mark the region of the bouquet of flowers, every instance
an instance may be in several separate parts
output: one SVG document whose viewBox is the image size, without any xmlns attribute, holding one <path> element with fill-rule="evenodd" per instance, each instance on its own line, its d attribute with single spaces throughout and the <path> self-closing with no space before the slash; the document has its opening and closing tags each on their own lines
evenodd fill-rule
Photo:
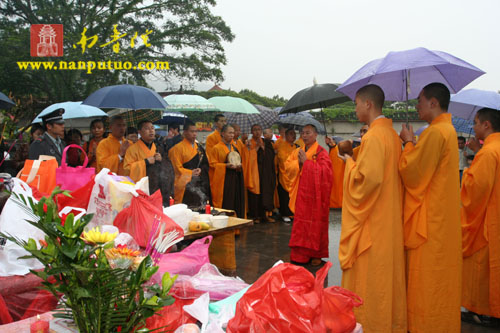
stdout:
<svg viewBox="0 0 500 333">
<path fill-rule="evenodd" d="M 113 241 L 117 235 L 101 231 L 97 228 L 85 232 L 85 226 L 92 220 L 92 215 L 85 215 L 78 219 L 72 214 L 59 216 L 55 199 L 58 194 L 70 195 L 57 187 L 49 198 L 44 197 L 38 202 L 13 193 L 13 200 L 33 218 L 29 223 L 43 231 L 46 237 L 40 240 L 30 239 L 26 241 L 0 233 L 0 235 L 24 248 L 31 255 L 21 258 L 35 258 L 45 265 L 44 271 L 31 271 L 44 280 L 43 286 L 57 297 L 62 296 L 55 316 L 74 320 L 80 332 L 142 332 L 149 331 L 144 327 L 146 319 L 165 306 L 171 305 L 175 300 L 168 293 L 177 276 L 171 277 L 167 272 L 163 276 L 161 285 L 153 285 L 148 282 L 158 269 L 151 258 L 124 246 L 115 247 Z"/>
</svg>

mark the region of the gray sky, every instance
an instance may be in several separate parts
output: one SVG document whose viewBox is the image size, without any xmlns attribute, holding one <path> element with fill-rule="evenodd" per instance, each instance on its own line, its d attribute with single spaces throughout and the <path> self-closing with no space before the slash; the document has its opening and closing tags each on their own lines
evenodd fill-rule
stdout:
<svg viewBox="0 0 500 333">
<path fill-rule="evenodd" d="M 390 51 L 396 51 L 420 47 L 447 52 L 481 68 L 486 74 L 472 82 L 467 88 L 475 88 L 500 91 L 500 27 L 499 23 L 500 0 L 421 0 L 417 1 L 395 0 L 249 0 L 218 0 L 213 12 L 222 17 L 231 28 L 236 37 L 232 43 L 226 44 L 227 65 L 223 69 L 226 80 L 220 84 L 224 89 L 240 90 L 246 88 L 270 97 L 276 94 L 288 98 L 299 90 L 312 85 L 313 76 L 320 83 L 342 83 L 358 69 L 371 60 L 385 56 Z M 195 88 L 202 90 L 210 88 L 214 83 L 196 83 Z"/>
</svg>

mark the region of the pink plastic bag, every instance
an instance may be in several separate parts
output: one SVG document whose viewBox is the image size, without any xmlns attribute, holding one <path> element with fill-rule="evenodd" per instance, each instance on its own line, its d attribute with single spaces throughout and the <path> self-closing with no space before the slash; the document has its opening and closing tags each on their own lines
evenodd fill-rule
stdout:
<svg viewBox="0 0 500 333">
<path fill-rule="evenodd" d="M 174 285 L 170 290 L 170 294 L 178 298 L 185 299 L 197 298 L 208 292 L 210 296 L 210 300 L 222 300 L 250 286 L 238 277 L 227 277 L 220 273 L 215 265 L 208 263 L 201 267 L 198 273 L 193 276 L 179 275 Z"/>
<path fill-rule="evenodd" d="M 56 184 L 60 186 L 62 189 L 74 191 L 82 187 L 88 183 L 92 178 L 95 174 L 95 168 L 87 168 L 88 158 L 83 148 L 75 144 L 71 144 L 66 146 L 63 152 L 61 162 L 61 166 L 56 169 Z M 84 162 L 82 166 L 74 167 L 69 167 L 66 162 L 67 151 L 71 148 L 76 148 L 81 150 L 85 154 L 85 158 Z"/>
<path fill-rule="evenodd" d="M 168 272 L 171 274 L 179 274 L 192 276 L 196 274 L 205 263 L 210 263 L 209 258 L 208 249 L 214 236 L 210 235 L 197 240 L 180 252 L 167 253 L 162 256 L 158 265 L 159 269 L 153 278 L 157 278 L 160 280 L 164 273 Z"/>
</svg>

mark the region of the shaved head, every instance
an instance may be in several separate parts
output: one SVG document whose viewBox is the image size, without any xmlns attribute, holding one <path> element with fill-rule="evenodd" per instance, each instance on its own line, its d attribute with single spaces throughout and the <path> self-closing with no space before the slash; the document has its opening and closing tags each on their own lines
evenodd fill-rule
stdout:
<svg viewBox="0 0 500 333">
<path fill-rule="evenodd" d="M 369 100 L 373 102 L 374 106 L 378 109 L 382 109 L 385 99 L 385 95 L 383 91 L 379 86 L 372 84 L 363 87 L 357 91 L 356 96 L 357 97 L 359 97 L 364 100 Z"/>
</svg>

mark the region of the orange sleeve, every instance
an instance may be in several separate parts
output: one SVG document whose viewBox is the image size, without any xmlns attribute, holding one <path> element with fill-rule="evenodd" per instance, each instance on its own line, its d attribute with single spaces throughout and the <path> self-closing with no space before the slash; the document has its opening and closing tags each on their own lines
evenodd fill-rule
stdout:
<svg viewBox="0 0 500 333">
<path fill-rule="evenodd" d="M 181 142 L 170 149 L 169 153 L 169 157 L 173 166 L 175 173 L 174 189 L 175 199 L 175 203 L 182 203 L 184 193 L 186 185 L 191 182 L 192 176 L 192 170 L 184 168 L 183 164 L 191 159 L 195 156 L 188 157 L 186 152 L 184 148 L 184 144 Z"/>
<path fill-rule="evenodd" d="M 211 190 L 212 194 L 212 200 L 214 207 L 218 208 L 222 208 L 223 193 L 224 187 L 225 176 L 226 168 L 226 162 L 225 164 L 227 154 L 223 145 L 215 145 L 211 151 L 209 160 L 210 166 L 214 170 L 213 179 L 210 183 Z"/>
<path fill-rule="evenodd" d="M 115 145 L 112 141 L 107 139 L 103 139 L 98 145 L 96 150 L 97 166 L 97 172 L 99 172 L 104 168 L 108 168 L 111 172 L 118 173 L 120 163 L 120 159 L 118 155 L 119 153 L 119 146 L 117 150 L 116 143 Z"/>
</svg>

